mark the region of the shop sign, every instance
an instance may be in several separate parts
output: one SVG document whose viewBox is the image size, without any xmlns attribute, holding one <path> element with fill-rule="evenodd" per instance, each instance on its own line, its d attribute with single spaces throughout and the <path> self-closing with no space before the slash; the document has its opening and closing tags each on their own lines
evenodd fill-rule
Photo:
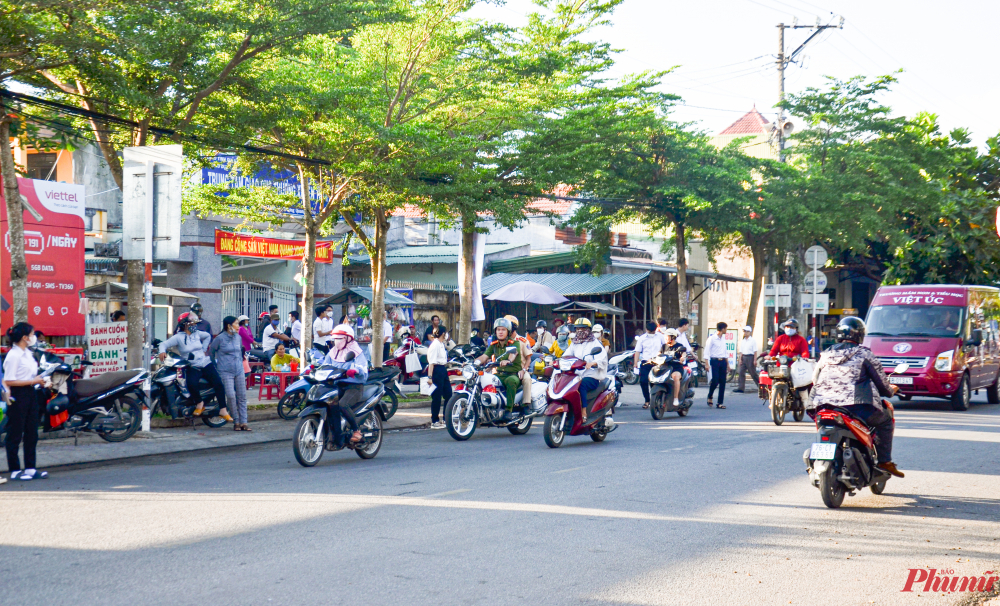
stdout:
<svg viewBox="0 0 1000 606">
<path fill-rule="evenodd" d="M 215 253 L 221 255 L 301 261 L 305 256 L 305 240 L 276 239 L 216 230 L 215 235 Z M 316 262 L 330 264 L 333 260 L 333 242 L 325 241 L 316 243 Z"/>
<path fill-rule="evenodd" d="M 92 323 L 87 325 L 87 359 L 92 365 L 90 369 L 90 376 L 94 376 L 108 372 L 126 370 L 127 321 L 106 323 Z"/>
</svg>

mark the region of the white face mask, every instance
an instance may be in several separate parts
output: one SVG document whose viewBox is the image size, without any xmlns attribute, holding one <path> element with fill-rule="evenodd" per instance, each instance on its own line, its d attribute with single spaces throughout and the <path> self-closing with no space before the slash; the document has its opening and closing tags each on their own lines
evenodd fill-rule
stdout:
<svg viewBox="0 0 1000 606">
<path fill-rule="evenodd" d="M 545 330 L 544 328 L 540 327 L 537 330 L 537 334 L 540 336 L 544 334 Z"/>
<path fill-rule="evenodd" d="M 325 313 L 326 317 L 331 318 L 333 317 L 333 312 L 331 311 L 329 311 Z"/>
<path fill-rule="evenodd" d="M 787 336 L 791 336 L 795 335 L 797 331 L 796 330 L 795 328 L 787 327 L 783 330 Z"/>
<path fill-rule="evenodd" d="M 30 347 L 34 347 L 37 343 L 37 338 L 35 334 L 31 334 L 28 338 L 28 346 Z"/>
</svg>

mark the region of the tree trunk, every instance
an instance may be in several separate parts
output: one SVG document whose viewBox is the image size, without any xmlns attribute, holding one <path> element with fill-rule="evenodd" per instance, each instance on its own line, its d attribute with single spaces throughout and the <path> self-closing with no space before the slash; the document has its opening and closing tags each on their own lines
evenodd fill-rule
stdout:
<svg viewBox="0 0 1000 606">
<path fill-rule="evenodd" d="M 27 268 L 24 249 L 24 234 L 23 209 L 10 142 L 10 119 L 6 114 L 6 108 L 0 103 L 0 172 L 2 170 L 3 186 L 8 222 L 8 239 L 10 255 L 10 278 L 12 289 L 13 323 L 28 322 L 28 309 Z"/>
<path fill-rule="evenodd" d="M 371 253 L 372 297 L 370 316 L 372 327 L 372 364 L 375 369 L 382 366 L 383 336 L 383 323 L 385 316 L 385 308 L 384 299 L 386 275 L 386 260 L 385 260 L 389 222 L 383 210 L 377 209 L 375 213 L 375 220 L 374 249 Z"/>
<path fill-rule="evenodd" d="M 688 310 L 687 299 L 688 294 L 686 273 L 687 267 L 685 244 L 685 227 L 682 221 L 674 221 L 675 234 L 676 252 L 678 307 L 680 318 L 687 318 L 689 314 Z"/>
<path fill-rule="evenodd" d="M 145 265 L 143 260 L 128 260 L 127 265 L 127 275 L 126 279 L 128 286 L 127 303 L 127 319 L 128 323 L 127 342 L 127 369 L 143 368 L 144 327 L 143 308 L 143 285 L 145 274 Z M 173 326 L 167 329 L 172 330 Z"/>
<path fill-rule="evenodd" d="M 463 344 L 469 343 L 471 338 L 471 321 L 473 305 L 472 297 L 475 275 L 475 261 L 473 247 L 475 239 L 475 221 L 470 222 L 468 218 L 463 217 L 461 255 L 458 266 L 460 307 L 457 330 L 458 343 Z"/>
<path fill-rule="evenodd" d="M 753 278 L 751 294 L 747 319 L 746 323 L 752 326 L 755 320 L 761 294 L 763 281 L 766 271 L 766 263 L 765 252 L 762 246 L 758 245 L 751 245 L 751 251 L 753 259 Z"/>
<path fill-rule="evenodd" d="M 303 366 L 310 361 L 307 353 L 311 348 L 315 282 L 316 270 L 316 256 L 315 247 L 318 236 L 318 229 L 312 226 L 305 230 L 305 256 L 302 269 L 303 293 L 303 304 L 301 313 L 303 326 L 300 348 L 300 356 Z M 307 193 L 307 188 L 303 186 L 302 191 Z"/>
</svg>

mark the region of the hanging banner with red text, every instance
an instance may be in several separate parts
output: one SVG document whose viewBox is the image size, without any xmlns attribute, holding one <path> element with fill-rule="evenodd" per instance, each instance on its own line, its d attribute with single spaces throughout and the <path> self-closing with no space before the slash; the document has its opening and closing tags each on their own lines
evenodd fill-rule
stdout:
<svg viewBox="0 0 1000 606">
<path fill-rule="evenodd" d="M 79 290 L 84 288 L 84 261 L 85 247 L 84 220 L 85 210 L 84 187 L 79 185 L 19 178 L 18 185 L 23 203 L 24 240 L 25 256 L 28 268 L 28 322 L 47 335 L 83 335 L 85 319 L 80 310 Z M 0 322 L 6 328 L 13 324 L 13 299 L 10 275 L 10 247 L 6 206 L 0 190 L 0 231 L 3 241 L 0 257 Z"/>
<path fill-rule="evenodd" d="M 106 323 L 92 323 L 87 325 L 87 359 L 92 365 L 90 369 L 90 376 L 94 376 L 108 372 L 126 370 L 127 321 Z"/>
<path fill-rule="evenodd" d="M 256 236 L 216 230 L 215 235 L 215 253 L 221 255 L 301 261 L 305 255 L 305 241 L 268 238 Z M 316 243 L 316 262 L 330 264 L 333 260 L 333 243 L 328 241 Z"/>
</svg>

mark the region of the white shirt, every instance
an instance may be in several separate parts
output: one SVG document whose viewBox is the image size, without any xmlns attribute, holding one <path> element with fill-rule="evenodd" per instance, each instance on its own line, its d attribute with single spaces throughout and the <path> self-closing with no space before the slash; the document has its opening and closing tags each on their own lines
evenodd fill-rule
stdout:
<svg viewBox="0 0 1000 606">
<path fill-rule="evenodd" d="M 320 331 L 328 333 L 334 329 L 334 322 L 332 318 L 328 318 L 324 316 L 316 319 L 313 325 L 314 332 L 313 339 L 314 343 L 325 345 L 327 345 L 331 335 L 322 336 L 318 336 L 318 332 Z"/>
<path fill-rule="evenodd" d="M 385 343 L 390 343 L 393 337 L 393 333 L 392 324 L 387 320 L 383 320 L 383 337 Z"/>
<path fill-rule="evenodd" d="M 262 337 L 262 346 L 265 351 L 275 350 L 280 340 L 270 335 L 272 335 L 278 332 L 271 324 L 265 327 Z"/>
<path fill-rule="evenodd" d="M 707 340 L 705 348 L 704 359 L 709 360 L 713 358 L 718 358 L 727 359 L 728 357 L 725 342 L 716 334 L 712 334 Z"/>
<path fill-rule="evenodd" d="M 33 356 L 31 350 L 14 345 L 10 349 L 3 363 L 4 378 L 4 382 L 11 381 L 19 381 L 30 380 L 34 378 L 38 375 L 38 365 Z M 9 393 L 9 387 L 5 386 Z"/>
<path fill-rule="evenodd" d="M 758 348 L 756 340 L 751 336 L 749 337 L 745 337 L 741 340 L 740 347 L 740 351 L 741 355 L 754 355 L 758 353 Z"/>
<path fill-rule="evenodd" d="M 593 340 L 589 342 L 580 344 L 576 343 L 572 344 L 563 355 L 564 358 L 577 358 L 582 360 L 595 362 L 597 366 L 585 370 L 577 376 L 584 378 L 590 377 L 600 381 L 607 377 L 608 358 L 606 349 L 598 342 Z M 590 355 L 590 351 L 596 346 L 602 350 L 598 354 Z"/>
<path fill-rule="evenodd" d="M 427 361 L 428 365 L 432 364 L 437 365 L 447 365 L 447 351 L 444 344 L 439 339 L 433 339 L 427 353 Z"/>
<path fill-rule="evenodd" d="M 676 341 L 685 347 L 685 349 L 690 353 L 694 351 L 690 344 L 686 332 L 679 331 L 679 334 Z"/>
<path fill-rule="evenodd" d="M 296 320 L 292 323 L 291 330 L 291 337 L 295 340 L 301 342 L 302 334 L 302 324 L 300 320 Z"/>
<path fill-rule="evenodd" d="M 640 361 L 648 361 L 659 355 L 665 342 L 663 335 L 659 333 L 646 333 L 637 338 L 635 350 L 639 353 Z"/>
</svg>

